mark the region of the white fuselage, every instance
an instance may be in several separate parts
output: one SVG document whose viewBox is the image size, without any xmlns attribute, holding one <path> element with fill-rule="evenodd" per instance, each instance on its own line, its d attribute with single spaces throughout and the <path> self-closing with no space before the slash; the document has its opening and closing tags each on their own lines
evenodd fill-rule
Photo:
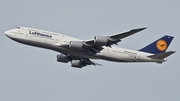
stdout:
<svg viewBox="0 0 180 101">
<path fill-rule="evenodd" d="M 167 60 L 165 59 L 153 59 L 146 56 L 153 55 L 153 54 L 143 52 L 139 51 L 126 49 L 122 48 L 114 47 L 109 47 L 103 46 L 103 49 L 98 53 L 93 55 L 88 53 L 88 52 L 83 51 L 69 48 L 70 47 L 63 47 L 70 43 L 70 41 L 83 41 L 69 36 L 57 33 L 41 30 L 31 28 L 23 27 L 17 27 L 19 28 L 12 29 L 5 32 L 6 35 L 10 38 L 18 42 L 29 45 L 44 48 L 49 49 L 65 54 L 69 54 L 72 56 L 74 56 L 82 58 L 101 59 L 117 62 L 163 62 Z"/>
</svg>

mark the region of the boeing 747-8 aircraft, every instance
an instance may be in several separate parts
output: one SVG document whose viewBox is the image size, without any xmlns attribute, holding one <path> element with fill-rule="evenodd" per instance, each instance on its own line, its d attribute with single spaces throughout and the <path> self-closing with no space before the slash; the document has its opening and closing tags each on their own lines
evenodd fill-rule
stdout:
<svg viewBox="0 0 180 101">
<path fill-rule="evenodd" d="M 16 28 L 9 30 L 5 32 L 5 35 L 15 41 L 25 44 L 42 48 L 49 49 L 50 49 L 58 52 L 62 54 L 57 55 L 57 61 L 60 62 L 66 63 L 71 62 L 71 66 L 74 67 L 81 68 L 88 65 L 101 65 L 99 64 L 91 61 L 90 59 L 100 59 L 117 62 L 152 62 L 161 63 L 165 62 L 167 57 L 176 52 L 174 51 L 170 51 L 166 52 L 167 49 L 171 42 L 174 36 L 170 36 L 166 35 L 154 42 L 139 50 L 133 50 L 115 47 L 111 45 L 116 44 L 119 42 L 124 38 L 141 31 L 147 28 L 141 28 L 135 29 L 125 32 L 113 35 L 105 36 L 95 36 L 94 39 L 88 40 L 81 40 L 65 35 L 47 31 L 32 28 L 24 27 L 16 27 Z"/>
</svg>

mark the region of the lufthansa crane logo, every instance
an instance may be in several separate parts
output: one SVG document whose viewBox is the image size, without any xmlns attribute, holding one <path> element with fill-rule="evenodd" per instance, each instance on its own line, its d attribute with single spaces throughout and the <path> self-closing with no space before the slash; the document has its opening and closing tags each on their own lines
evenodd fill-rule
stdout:
<svg viewBox="0 0 180 101">
<path fill-rule="evenodd" d="M 159 51 L 165 51 L 167 48 L 167 44 L 165 40 L 159 40 L 156 42 L 156 46 Z"/>
</svg>

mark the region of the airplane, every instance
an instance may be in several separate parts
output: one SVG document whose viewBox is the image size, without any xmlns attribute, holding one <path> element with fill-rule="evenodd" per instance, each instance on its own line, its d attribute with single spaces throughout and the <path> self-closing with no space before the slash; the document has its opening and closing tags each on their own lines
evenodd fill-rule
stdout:
<svg viewBox="0 0 180 101">
<path fill-rule="evenodd" d="M 126 63 L 133 62 L 151 62 L 160 63 L 160 64 L 167 61 L 167 57 L 174 53 L 176 52 L 174 51 L 168 51 L 166 52 L 167 49 L 174 37 L 172 36 L 166 35 L 141 49 L 137 50 L 132 50 L 113 46 L 111 45 L 116 44 L 122 40 L 122 39 L 141 31 L 147 28 L 139 28 L 116 34 L 107 36 L 96 36 L 92 39 L 88 40 L 82 40 L 71 37 L 66 35 L 48 31 L 31 28 L 19 26 L 4 32 L 6 33 L 4 34 L 11 39 L 20 43 L 32 46 L 48 49 L 61 53 L 56 56 L 58 62 L 66 63 L 71 62 L 71 67 L 81 68 L 88 65 L 102 65 L 100 64 L 92 61 L 89 59 L 99 59 L 116 62 L 128 62 Z"/>
</svg>

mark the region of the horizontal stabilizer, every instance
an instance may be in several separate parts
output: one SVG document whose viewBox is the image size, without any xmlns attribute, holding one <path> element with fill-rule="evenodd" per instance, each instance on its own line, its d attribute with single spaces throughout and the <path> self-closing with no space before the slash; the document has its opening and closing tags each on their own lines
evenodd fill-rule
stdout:
<svg viewBox="0 0 180 101">
<path fill-rule="evenodd" d="M 163 59 L 173 54 L 174 53 L 176 52 L 174 51 L 169 51 L 167 52 L 159 53 L 157 54 L 148 56 L 148 57 L 158 59 Z"/>
</svg>

